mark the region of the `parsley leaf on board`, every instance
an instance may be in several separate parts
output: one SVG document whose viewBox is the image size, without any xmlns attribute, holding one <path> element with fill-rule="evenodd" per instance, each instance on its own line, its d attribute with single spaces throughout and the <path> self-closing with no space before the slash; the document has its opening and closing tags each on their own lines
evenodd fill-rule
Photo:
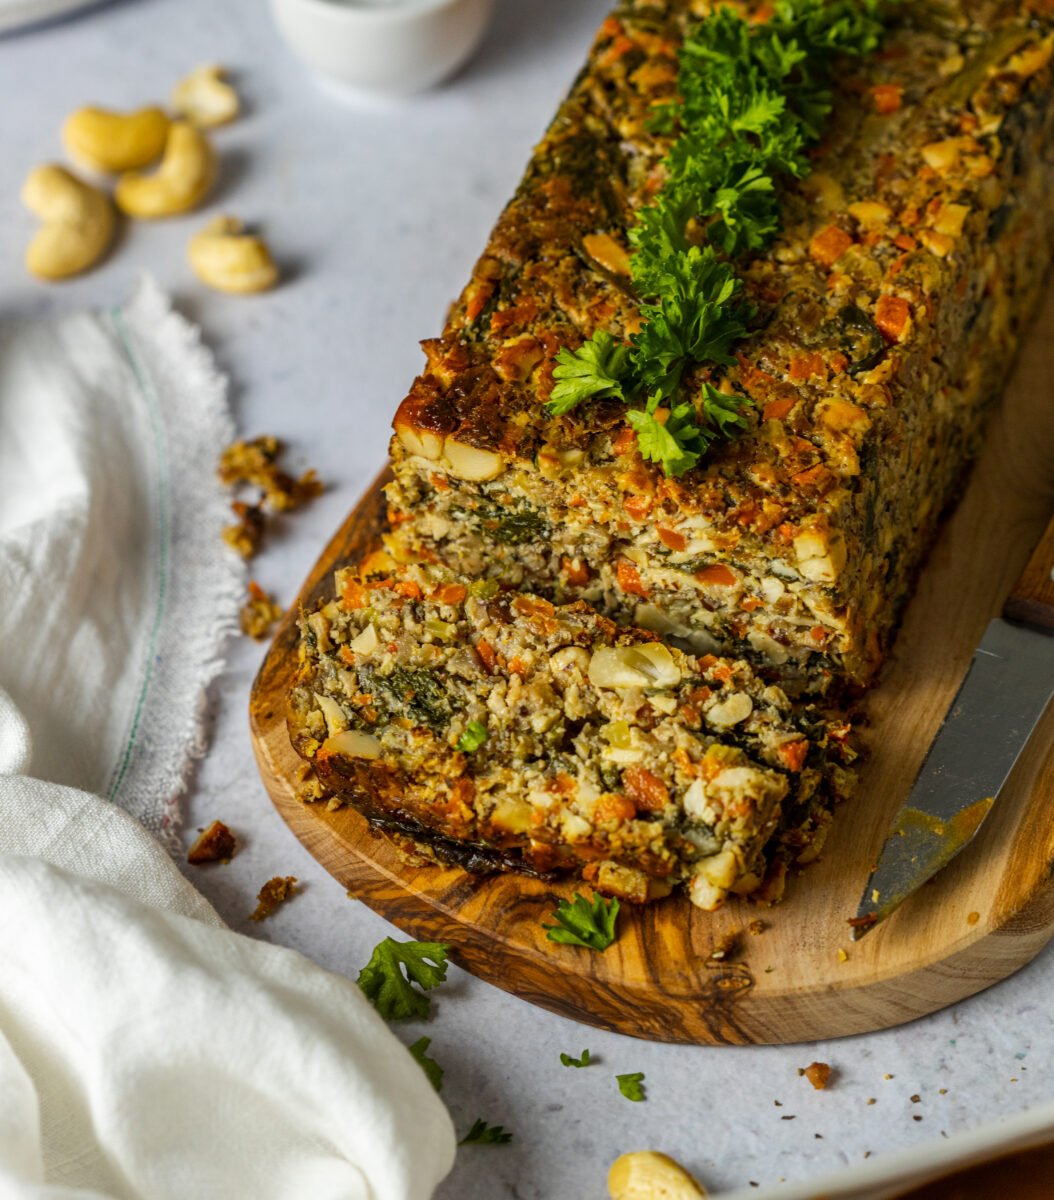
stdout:
<svg viewBox="0 0 1054 1200">
<path fill-rule="evenodd" d="M 467 753 L 472 753 L 481 748 L 488 739 L 489 733 L 486 725 L 478 720 L 470 720 L 457 743 L 457 749 Z"/>
<path fill-rule="evenodd" d="M 693 25 L 680 49 L 677 98 L 657 106 L 648 127 L 674 138 L 665 162 L 666 179 L 654 202 L 639 210 L 629 234 L 631 275 L 643 324 L 626 346 L 602 329 L 576 351 L 561 350 L 553 375 L 557 382 L 546 408 L 550 415 L 563 415 L 587 399 L 616 399 L 632 406 L 628 415 L 643 456 L 674 477 L 690 470 L 717 439 L 730 438 L 749 425 L 741 409 L 747 397 L 719 393 L 708 381 L 693 395 L 684 388 L 684 375 L 693 365 L 730 366 L 732 345 L 749 335 L 753 313 L 729 261 L 767 245 L 779 230 L 778 179 L 803 177 L 809 170 L 808 148 L 820 138 L 832 107 L 832 66 L 839 56 L 870 54 L 880 45 L 886 12 L 896 5 L 878 0 L 778 0 L 769 21 L 751 23 L 731 8 L 719 8 Z M 658 400 L 669 402 L 665 421 L 657 412 Z"/>
<path fill-rule="evenodd" d="M 448 945 L 441 943 L 410 941 L 398 942 L 389 937 L 376 946 L 367 965 L 360 970 L 357 983 L 383 1018 L 387 1020 L 425 1019 L 429 1016 L 430 998 L 412 985 L 416 984 L 426 991 L 438 986 L 446 978 Z"/>
<path fill-rule="evenodd" d="M 596 894 L 591 903 L 576 892 L 571 903 L 561 899 L 553 915 L 557 925 L 543 925 L 549 940 L 563 944 L 575 945 L 599 951 L 606 950 L 614 941 L 616 936 L 615 929 L 619 906 L 617 897 L 608 901 Z"/>
<path fill-rule="evenodd" d="M 441 1091 L 444 1072 L 443 1068 L 433 1059 L 429 1057 L 426 1053 L 431 1043 L 431 1039 L 424 1035 L 408 1047 L 409 1052 L 419 1064 L 437 1093 Z"/>
<path fill-rule="evenodd" d="M 504 1127 L 499 1125 L 489 1126 L 482 1118 L 477 1118 L 468 1132 L 459 1144 L 506 1144 L 512 1141 L 513 1136 L 511 1132 L 505 1131 Z"/>
<path fill-rule="evenodd" d="M 643 1085 L 645 1074 L 640 1072 L 615 1075 L 619 1090 L 624 1097 L 635 1102 L 640 1102 L 646 1100 L 646 1094 Z"/>
<path fill-rule="evenodd" d="M 565 1067 L 582 1068 L 590 1064 L 591 1058 L 590 1050 L 588 1048 L 583 1050 L 581 1055 L 578 1059 L 562 1051 L 559 1056 L 561 1062 Z"/>
</svg>

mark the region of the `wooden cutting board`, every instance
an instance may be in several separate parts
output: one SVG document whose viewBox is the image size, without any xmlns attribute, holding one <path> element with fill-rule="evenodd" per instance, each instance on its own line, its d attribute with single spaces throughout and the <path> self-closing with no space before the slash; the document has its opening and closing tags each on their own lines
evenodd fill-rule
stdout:
<svg viewBox="0 0 1054 1200">
<path fill-rule="evenodd" d="M 979 992 L 1024 967 L 1054 934 L 1054 704 L 1044 719 L 973 845 L 859 944 L 850 942 L 848 925 L 894 813 L 907 792 L 989 618 L 998 613 L 1054 506 L 1054 303 L 1050 293 L 963 497 L 931 556 L 882 679 L 866 701 L 868 758 L 861 768 L 858 792 L 838 813 L 821 861 L 790 879 L 783 904 L 767 910 L 739 900 L 710 915 L 678 896 L 642 909 L 623 906 L 617 942 L 603 954 L 548 942 L 541 922 L 574 886 L 511 875 L 475 877 L 457 869 L 410 866 L 353 811 L 301 805 L 295 798 L 297 759 L 285 734 L 284 703 L 296 657 L 295 603 L 281 625 L 252 689 L 251 724 L 258 765 L 272 800 L 297 837 L 341 885 L 414 938 L 450 942 L 455 960 L 474 973 L 536 1005 L 631 1036 L 687 1043 L 783 1043 L 855 1034 L 904 1023 Z M 305 606 L 330 593 L 333 568 L 362 557 L 383 530 L 382 475 L 348 517 L 313 569 L 298 598 Z M 739 931 L 740 952 L 722 963 L 709 960 L 714 944 Z M 760 918 L 767 927 L 755 936 L 745 926 Z"/>
</svg>

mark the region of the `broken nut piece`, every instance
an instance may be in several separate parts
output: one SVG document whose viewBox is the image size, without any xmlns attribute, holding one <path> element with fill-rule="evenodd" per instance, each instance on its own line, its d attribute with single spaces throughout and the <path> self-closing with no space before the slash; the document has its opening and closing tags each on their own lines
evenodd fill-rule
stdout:
<svg viewBox="0 0 1054 1200">
<path fill-rule="evenodd" d="M 264 291 L 274 286 L 278 279 L 278 271 L 265 242 L 257 236 L 246 232 L 243 223 L 235 217 L 225 215 L 217 217 L 191 238 L 188 248 L 188 260 L 198 279 L 214 289 L 233 294 L 249 294 Z"/>
<path fill-rule="evenodd" d="M 198 67 L 177 84 L 171 95 L 171 105 L 179 115 L 201 128 L 210 128 L 230 122 L 238 115 L 240 108 L 239 98 L 234 88 L 225 78 L 225 68 L 215 64 L 207 64 Z"/>
</svg>

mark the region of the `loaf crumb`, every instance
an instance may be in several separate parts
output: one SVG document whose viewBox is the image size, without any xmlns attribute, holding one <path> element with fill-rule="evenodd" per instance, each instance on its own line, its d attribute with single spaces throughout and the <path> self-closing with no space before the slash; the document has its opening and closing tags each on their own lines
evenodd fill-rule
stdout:
<svg viewBox="0 0 1054 1200">
<path fill-rule="evenodd" d="M 315 470 L 309 469 L 298 480 L 281 469 L 277 461 L 284 444 L 272 435 L 263 435 L 254 439 L 234 442 L 222 452 L 218 470 L 221 481 L 228 486 L 235 487 L 244 483 L 263 488 L 263 501 L 274 511 L 288 511 L 307 503 L 325 489 Z"/>
<path fill-rule="evenodd" d="M 256 908 L 249 918 L 254 921 L 260 921 L 268 917 L 282 904 L 288 901 L 297 892 L 296 885 L 299 880 L 295 877 L 282 877 L 276 876 L 263 885 L 258 894 Z"/>
<path fill-rule="evenodd" d="M 815 1090 L 820 1090 L 826 1089 L 833 1075 L 833 1070 L 829 1064 L 821 1062 L 813 1062 L 808 1067 L 799 1069 L 798 1074 L 806 1077 Z"/>
<path fill-rule="evenodd" d="M 222 821 L 214 820 L 206 827 L 199 831 L 199 835 L 187 852 L 187 862 L 193 865 L 199 865 L 215 862 L 229 863 L 237 848 L 237 841 L 231 830 Z"/>
<path fill-rule="evenodd" d="M 248 587 L 249 599 L 242 607 L 239 614 L 239 622 L 243 633 L 257 640 L 266 638 L 274 625 L 283 616 L 283 609 L 254 581 L 250 581 Z"/>
</svg>

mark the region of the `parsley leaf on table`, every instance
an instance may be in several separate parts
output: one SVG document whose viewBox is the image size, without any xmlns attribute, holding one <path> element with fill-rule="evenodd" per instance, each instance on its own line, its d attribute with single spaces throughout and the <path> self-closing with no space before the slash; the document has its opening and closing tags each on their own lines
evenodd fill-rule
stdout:
<svg viewBox="0 0 1054 1200">
<path fill-rule="evenodd" d="M 489 1126 L 483 1119 L 477 1118 L 468 1132 L 459 1144 L 505 1144 L 510 1143 L 513 1137 L 512 1133 L 505 1131 L 501 1125 Z"/>
<path fill-rule="evenodd" d="M 616 1077 L 619 1089 L 622 1095 L 629 1100 L 636 1102 L 640 1102 L 646 1099 L 645 1091 L 642 1085 L 645 1078 L 644 1072 L 638 1072 L 618 1075 Z"/>
<path fill-rule="evenodd" d="M 567 1067 L 582 1068 L 590 1064 L 591 1058 L 590 1050 L 588 1048 L 583 1050 L 580 1058 L 576 1058 L 562 1051 L 559 1056 L 561 1064 Z"/>
<path fill-rule="evenodd" d="M 553 916 L 557 925 L 543 925 L 549 940 L 563 944 L 576 945 L 599 951 L 605 950 L 614 942 L 616 921 L 620 904 L 616 897 L 607 902 L 600 895 L 594 896 L 592 904 L 576 892 L 571 903 L 561 899 Z"/>
<path fill-rule="evenodd" d="M 408 1047 L 409 1052 L 419 1064 L 437 1093 L 441 1091 L 444 1072 L 443 1068 L 433 1059 L 429 1057 L 426 1053 L 431 1043 L 431 1039 L 424 1035 Z"/>
<path fill-rule="evenodd" d="M 430 998 L 414 987 L 414 982 L 427 992 L 445 980 L 449 946 L 443 943 L 414 941 L 398 942 L 389 937 L 376 946 L 367 965 L 360 970 L 357 983 L 383 1018 L 389 1020 L 425 1019 L 429 1014 Z"/>
</svg>

